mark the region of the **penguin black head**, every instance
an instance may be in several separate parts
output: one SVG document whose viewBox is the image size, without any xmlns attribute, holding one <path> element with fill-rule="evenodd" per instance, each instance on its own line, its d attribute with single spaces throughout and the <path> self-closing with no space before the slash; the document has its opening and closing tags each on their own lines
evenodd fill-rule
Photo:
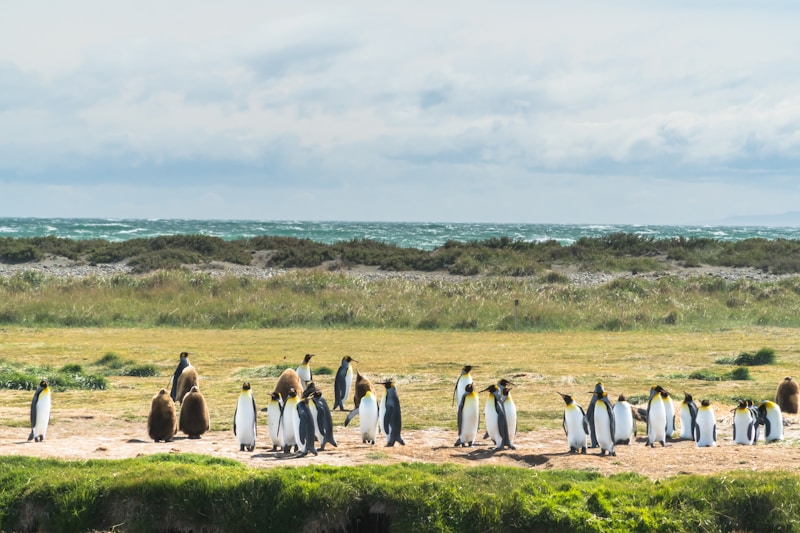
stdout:
<svg viewBox="0 0 800 533">
<path fill-rule="evenodd" d="M 670 398 L 669 397 L 670 395 L 668 391 L 662 389 L 660 392 L 661 397 L 664 399 Z"/>
<path fill-rule="evenodd" d="M 465 391 L 466 393 L 470 393 L 474 391 L 474 385 L 471 383 L 470 383 L 465 386 Z"/>
<path fill-rule="evenodd" d="M 623 402 L 627 401 L 625 396 L 624 394 L 620 394 L 618 398 L 618 399 L 619 402 Z"/>
<path fill-rule="evenodd" d="M 271 400 L 278 401 L 281 399 L 281 396 L 279 392 L 272 392 L 271 395 Z"/>
<path fill-rule="evenodd" d="M 603 385 L 602 382 L 597 382 L 594 389 L 594 392 L 601 393 L 605 390 Z"/>
<path fill-rule="evenodd" d="M 295 397 L 297 396 L 297 392 L 295 388 L 290 388 L 288 391 L 288 397 L 291 398 Z"/>
<path fill-rule="evenodd" d="M 498 386 L 495 384 L 493 384 L 480 391 L 481 392 L 488 392 L 492 393 L 498 390 Z"/>
<path fill-rule="evenodd" d="M 507 387 L 510 385 L 514 385 L 513 383 L 508 380 L 504 378 L 502 378 L 496 383 L 501 387 Z"/>
<path fill-rule="evenodd" d="M 383 385 L 387 390 L 392 388 L 393 386 L 394 388 L 394 382 L 393 378 L 382 382 L 378 382 L 378 384 Z"/>
<path fill-rule="evenodd" d="M 470 365 L 463 365 L 461 373 L 463 374 L 467 374 L 471 372 L 471 371 L 474 367 Z"/>
<path fill-rule="evenodd" d="M 512 387 L 505 387 L 502 392 L 503 395 L 507 397 L 508 396 L 509 396 L 512 389 Z"/>
<path fill-rule="evenodd" d="M 168 394 L 165 388 L 163 388 L 159 391 L 159 395 L 161 395 Z"/>
<path fill-rule="evenodd" d="M 303 361 L 303 364 L 308 364 L 310 361 L 313 356 L 314 358 L 314 354 L 305 354 Z"/>
<path fill-rule="evenodd" d="M 571 404 L 574 401 L 572 396 L 567 394 L 565 394 L 558 392 L 558 393 L 564 400 L 567 405 Z"/>
<path fill-rule="evenodd" d="M 685 402 L 693 401 L 693 398 L 691 394 L 687 393 L 684 391 L 685 398 L 684 399 Z"/>
<path fill-rule="evenodd" d="M 46 380 L 42 380 L 39 386 L 44 389 L 48 387 L 48 382 Z"/>
<path fill-rule="evenodd" d="M 302 394 L 302 399 L 306 399 L 314 395 L 317 391 L 313 381 L 308 381 L 305 389 Z"/>
<path fill-rule="evenodd" d="M 189 352 L 184 351 L 179 354 L 181 359 L 186 358 L 188 358 L 189 355 L 193 355 Z"/>
<path fill-rule="evenodd" d="M 707 407 L 710 406 L 710 400 L 706 399 L 702 399 L 704 400 L 701 400 L 701 406 Z"/>
<path fill-rule="evenodd" d="M 344 360 L 349 363 L 352 362 L 359 362 L 350 356 L 348 355 L 344 357 Z"/>
</svg>

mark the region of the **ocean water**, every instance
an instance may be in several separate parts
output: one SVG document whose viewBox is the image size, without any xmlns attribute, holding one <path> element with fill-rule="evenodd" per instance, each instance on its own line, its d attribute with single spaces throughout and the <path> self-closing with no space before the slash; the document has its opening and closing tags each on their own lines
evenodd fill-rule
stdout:
<svg viewBox="0 0 800 533">
<path fill-rule="evenodd" d="M 20 238 L 53 236 L 72 239 L 99 239 L 114 241 L 178 234 L 194 234 L 214 236 L 229 240 L 266 235 L 305 238 L 318 242 L 330 243 L 355 239 L 369 239 L 405 247 L 433 249 L 449 241 L 467 242 L 502 237 L 529 242 L 553 240 L 568 246 L 582 237 L 596 237 L 619 232 L 652 237 L 657 239 L 677 237 L 701 237 L 732 241 L 754 238 L 800 240 L 800 227 L 744 226 L 640 225 L 602 224 L 528 224 L 368 222 L 205 220 L 159 219 L 152 220 L 134 219 L 15 218 L 0 218 L 0 237 Z"/>
</svg>

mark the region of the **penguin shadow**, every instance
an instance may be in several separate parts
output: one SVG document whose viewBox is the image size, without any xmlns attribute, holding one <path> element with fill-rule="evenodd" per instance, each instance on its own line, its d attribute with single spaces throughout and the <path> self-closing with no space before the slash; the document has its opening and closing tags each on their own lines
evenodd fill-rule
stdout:
<svg viewBox="0 0 800 533">
<path fill-rule="evenodd" d="M 508 457 L 517 461 L 521 463 L 525 463 L 529 466 L 534 467 L 542 466 L 550 461 L 549 454 L 528 454 L 528 455 L 517 453 L 512 453 L 507 455 Z"/>
</svg>

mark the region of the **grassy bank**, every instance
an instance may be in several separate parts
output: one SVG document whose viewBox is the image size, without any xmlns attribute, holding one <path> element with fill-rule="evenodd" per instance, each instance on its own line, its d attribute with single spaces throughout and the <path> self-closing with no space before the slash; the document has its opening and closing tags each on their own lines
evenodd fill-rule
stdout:
<svg viewBox="0 0 800 533">
<path fill-rule="evenodd" d="M 340 273 L 298 270 L 264 280 L 229 275 L 219 278 L 207 274 L 165 270 L 143 276 L 120 275 L 108 278 L 59 279 L 28 270 L 0 280 L 0 325 L 69 327 L 283 328 L 288 327 L 334 328 L 381 328 L 427 330 L 508 331 L 608 330 L 715 330 L 755 326 L 800 327 L 800 278 L 792 277 L 776 281 L 727 281 L 718 277 L 700 276 L 691 278 L 665 277 L 653 281 L 629 278 L 591 286 L 570 285 L 556 275 L 535 278 L 483 277 L 449 279 L 371 278 Z"/>
<path fill-rule="evenodd" d="M 538 472 L 507 468 L 469 468 L 420 464 L 391 466 L 278 468 L 266 471 L 249 469 L 237 463 L 189 455 L 160 455 L 128 460 L 75 463 L 25 458 L 0 458 L 0 529 L 7 531 L 80 531 L 117 529 L 128 532 L 149 531 L 439 531 L 466 532 L 503 531 L 574 531 L 578 532 L 641 531 L 794 531 L 800 521 L 800 506 L 796 501 L 800 480 L 797 474 L 732 472 L 720 477 L 679 476 L 657 482 L 632 474 L 606 477 L 586 472 Z"/>
</svg>

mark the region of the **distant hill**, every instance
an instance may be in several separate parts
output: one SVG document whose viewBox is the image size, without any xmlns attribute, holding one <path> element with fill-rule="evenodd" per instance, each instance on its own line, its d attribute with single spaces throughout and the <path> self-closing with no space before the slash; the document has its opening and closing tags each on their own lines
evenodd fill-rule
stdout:
<svg viewBox="0 0 800 533">
<path fill-rule="evenodd" d="M 793 211 L 780 214 L 766 215 L 762 214 L 748 215 L 740 215 L 728 217 L 722 220 L 720 224 L 727 225 L 750 226 L 772 226 L 795 227 L 800 226 L 800 211 Z"/>
</svg>

